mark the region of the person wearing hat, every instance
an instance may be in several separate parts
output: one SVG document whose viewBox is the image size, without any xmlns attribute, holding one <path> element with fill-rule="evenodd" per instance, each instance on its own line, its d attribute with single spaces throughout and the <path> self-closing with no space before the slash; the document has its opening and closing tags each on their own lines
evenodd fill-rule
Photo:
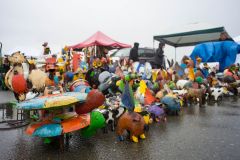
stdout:
<svg viewBox="0 0 240 160">
<path fill-rule="evenodd" d="M 139 61 L 138 53 L 139 43 L 136 42 L 135 41 L 134 46 L 130 51 L 129 60 L 132 60 L 134 62 Z"/>
<path fill-rule="evenodd" d="M 49 47 L 47 42 L 43 42 L 45 43 L 42 45 L 44 48 L 43 55 L 48 55 L 52 52 L 51 51 Z"/>
<path fill-rule="evenodd" d="M 3 65 L 4 73 L 7 73 L 10 69 L 10 62 L 8 58 L 9 56 L 8 55 L 4 55 L 5 57 L 3 59 L 3 63 L 2 61 Z"/>
</svg>

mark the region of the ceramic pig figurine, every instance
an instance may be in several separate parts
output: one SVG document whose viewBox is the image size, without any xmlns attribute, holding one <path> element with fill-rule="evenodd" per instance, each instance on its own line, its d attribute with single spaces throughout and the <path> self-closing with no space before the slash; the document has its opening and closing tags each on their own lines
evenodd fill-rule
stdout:
<svg viewBox="0 0 240 160">
<path fill-rule="evenodd" d="M 145 122 L 143 117 L 139 114 L 135 112 L 126 112 L 119 118 L 117 126 L 117 130 L 116 130 L 120 140 L 122 141 L 123 139 L 122 135 L 126 129 L 129 133 L 130 131 L 130 139 L 134 142 L 138 142 L 138 137 L 142 138 L 140 139 L 145 139 L 144 129 L 145 127 Z"/>
</svg>

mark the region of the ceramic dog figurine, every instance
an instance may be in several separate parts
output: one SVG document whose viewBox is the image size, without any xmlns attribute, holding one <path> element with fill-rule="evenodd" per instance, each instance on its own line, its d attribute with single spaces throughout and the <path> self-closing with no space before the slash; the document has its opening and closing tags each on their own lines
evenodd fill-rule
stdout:
<svg viewBox="0 0 240 160">
<path fill-rule="evenodd" d="M 194 100 L 197 100 L 198 98 L 199 102 L 199 107 L 202 107 L 203 104 L 205 104 L 205 90 L 201 88 L 202 89 L 189 88 L 184 100 L 187 105 L 189 101 L 190 103 Z"/>
<path fill-rule="evenodd" d="M 224 92 L 224 88 L 223 87 L 217 88 L 215 88 L 211 87 L 211 94 L 214 98 L 215 102 L 216 101 L 220 98 L 219 97 L 223 96 Z"/>
</svg>

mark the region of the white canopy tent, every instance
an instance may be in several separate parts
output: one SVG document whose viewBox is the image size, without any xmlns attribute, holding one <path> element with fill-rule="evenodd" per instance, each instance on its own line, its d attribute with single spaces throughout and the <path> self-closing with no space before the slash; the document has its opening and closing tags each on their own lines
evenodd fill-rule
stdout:
<svg viewBox="0 0 240 160">
<path fill-rule="evenodd" d="M 235 42 L 239 43 L 240 45 L 240 35 L 238 36 L 234 38 L 233 38 Z"/>
<path fill-rule="evenodd" d="M 236 43 L 240 44 L 240 35 L 238 36 L 234 38 L 233 38 Z M 236 59 L 235 64 L 240 63 L 240 54 L 237 54 L 237 55 Z"/>
<path fill-rule="evenodd" d="M 164 34 L 158 35 L 153 37 L 155 41 L 163 42 L 171 46 L 175 47 L 175 62 L 176 60 L 176 48 L 179 47 L 189 46 L 193 46 L 200 43 L 219 40 L 220 36 L 220 35 L 222 32 L 226 32 L 225 28 L 222 26 L 216 26 L 205 23 L 192 23 L 181 27 L 175 28 L 169 30 L 164 32 Z"/>
</svg>

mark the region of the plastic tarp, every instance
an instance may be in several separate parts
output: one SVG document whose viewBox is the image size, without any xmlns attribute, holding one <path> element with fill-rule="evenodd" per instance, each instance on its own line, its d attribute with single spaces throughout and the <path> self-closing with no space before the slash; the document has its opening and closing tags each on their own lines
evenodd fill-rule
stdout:
<svg viewBox="0 0 240 160">
<path fill-rule="evenodd" d="M 122 43 L 116 41 L 112 39 L 103 33 L 99 31 L 97 32 L 89 38 L 83 42 L 72 46 L 69 46 L 69 48 L 76 49 L 81 49 L 86 47 L 95 46 L 102 46 L 114 48 L 131 48 L 131 45 L 129 45 Z"/>
<path fill-rule="evenodd" d="M 192 23 L 183 26 L 179 26 L 176 28 L 172 28 L 163 32 L 163 34 L 155 36 L 154 35 L 154 40 L 160 41 L 172 46 L 177 47 L 188 46 L 192 46 L 201 43 L 213 41 L 217 41 L 220 37 L 220 35 L 222 32 L 226 32 L 224 27 L 222 26 L 217 26 L 205 23 Z"/>
<path fill-rule="evenodd" d="M 240 53 L 240 45 L 235 42 L 231 41 L 220 41 L 218 42 L 209 42 L 196 45 L 193 51 L 190 56 L 194 61 L 195 62 L 196 62 L 196 58 L 197 56 L 201 58 L 202 58 L 202 62 L 219 62 L 220 66 L 219 65 L 219 70 L 222 71 L 227 67 L 228 67 L 234 63 L 236 59 L 237 54 Z"/>
</svg>

